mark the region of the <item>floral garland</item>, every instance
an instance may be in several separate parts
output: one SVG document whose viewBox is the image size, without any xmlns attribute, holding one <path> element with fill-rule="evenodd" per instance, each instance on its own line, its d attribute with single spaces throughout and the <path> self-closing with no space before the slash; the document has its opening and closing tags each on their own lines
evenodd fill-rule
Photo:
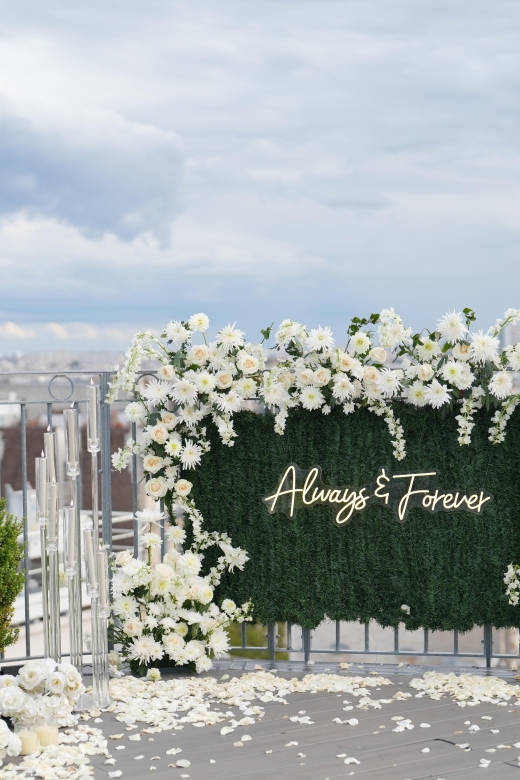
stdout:
<svg viewBox="0 0 520 780">
<path fill-rule="evenodd" d="M 231 599 L 225 599 L 220 609 L 213 601 L 214 587 L 219 584 L 223 572 L 235 567 L 242 569 L 249 557 L 241 548 L 234 548 L 229 537 L 225 534 L 202 532 L 202 518 L 191 502 L 185 498 L 184 505 L 192 521 L 193 543 L 189 549 L 180 554 L 177 547 L 185 542 L 186 532 L 176 524 L 166 531 L 165 537 L 174 544 L 164 555 L 162 563 L 152 566 L 152 549 L 161 545 L 161 537 L 151 529 L 165 518 L 163 513 L 156 510 L 144 510 L 135 516 L 149 528 L 141 535 L 141 541 L 147 552 L 147 562 L 135 559 L 127 549 L 113 557 L 113 624 L 111 628 L 112 638 L 121 645 L 121 656 L 128 662 L 133 673 L 142 673 L 147 669 L 151 680 L 155 670 L 148 668 L 151 663 L 169 658 L 171 665 L 194 664 L 197 672 L 207 671 L 212 668 L 211 656 L 219 657 L 229 649 L 229 643 L 225 629 L 232 621 L 241 622 L 252 619 L 249 615 L 251 604 L 247 603 L 238 608 Z M 205 577 L 200 575 L 204 557 L 201 552 L 211 546 L 218 546 L 223 553 Z M 178 480 L 177 490 L 186 496 L 192 488 L 188 480 Z"/>
</svg>

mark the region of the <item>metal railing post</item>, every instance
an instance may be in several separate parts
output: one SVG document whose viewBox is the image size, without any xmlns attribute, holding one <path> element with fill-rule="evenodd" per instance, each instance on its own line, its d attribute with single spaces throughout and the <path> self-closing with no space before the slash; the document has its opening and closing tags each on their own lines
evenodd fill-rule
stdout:
<svg viewBox="0 0 520 780">
<path fill-rule="evenodd" d="M 302 628 L 302 640 L 304 659 L 304 663 L 308 663 L 310 659 L 311 647 L 311 630 L 306 628 Z"/>
<path fill-rule="evenodd" d="M 267 640 L 268 650 L 270 657 L 271 662 L 276 660 L 277 629 L 277 623 L 269 623 L 267 627 Z"/>
<path fill-rule="evenodd" d="M 493 644 L 493 627 L 489 624 L 484 624 L 484 637 L 482 641 L 484 645 L 484 653 L 486 661 L 486 668 L 490 668 L 493 651 L 492 652 Z"/>
<path fill-rule="evenodd" d="M 24 402 L 20 406 L 21 417 L 20 421 L 21 433 L 22 501 L 23 534 L 24 546 L 24 558 L 25 580 L 24 585 L 25 639 L 26 655 L 30 657 L 30 613 L 29 590 L 29 553 L 28 530 L 27 503 L 27 453 L 26 430 L 26 408 Z"/>
</svg>

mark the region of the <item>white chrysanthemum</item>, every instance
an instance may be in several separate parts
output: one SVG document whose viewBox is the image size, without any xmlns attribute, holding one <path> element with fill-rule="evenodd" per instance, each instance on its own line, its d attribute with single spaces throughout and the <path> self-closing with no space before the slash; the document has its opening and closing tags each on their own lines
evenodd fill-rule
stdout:
<svg viewBox="0 0 520 780">
<path fill-rule="evenodd" d="M 367 334 L 359 330 L 351 339 L 348 346 L 349 351 L 353 354 L 365 354 L 371 347 L 371 341 Z"/>
<path fill-rule="evenodd" d="M 438 382 L 435 378 L 426 389 L 426 398 L 429 404 L 434 408 L 439 408 L 450 401 L 450 395 L 446 386 Z"/>
<path fill-rule="evenodd" d="M 135 598 L 129 595 L 124 596 L 120 596 L 113 601 L 112 610 L 115 614 L 125 620 L 136 615 L 138 608 L 138 603 Z"/>
<path fill-rule="evenodd" d="M 185 541 L 186 535 L 185 530 L 179 526 L 175 525 L 167 529 L 165 535 L 167 539 L 175 544 L 181 544 Z"/>
<path fill-rule="evenodd" d="M 503 399 L 511 394 L 513 386 L 513 381 L 511 373 L 506 371 L 499 371 L 501 372 L 495 373 L 489 385 L 490 392 L 498 399 Z"/>
<path fill-rule="evenodd" d="M 334 377 L 332 394 L 334 398 L 343 401 L 351 397 L 354 393 L 354 387 L 347 375 L 339 371 Z"/>
<path fill-rule="evenodd" d="M 226 368 L 230 362 L 224 349 L 219 346 L 216 341 L 209 344 L 209 367 L 213 370 L 217 371 Z"/>
<path fill-rule="evenodd" d="M 481 330 L 476 333 L 470 335 L 470 354 L 473 360 L 480 363 L 484 363 L 487 361 L 494 361 L 498 357 L 499 339 L 488 334 L 484 334 L 482 330 Z"/>
<path fill-rule="evenodd" d="M 165 650 L 168 656 L 176 660 L 178 653 L 185 647 L 185 642 L 183 638 L 177 633 L 171 633 L 163 636 L 162 642 Z"/>
<path fill-rule="evenodd" d="M 426 395 L 426 391 L 425 387 L 421 381 L 416 381 L 408 387 L 406 395 L 409 402 L 414 405 L 420 407 L 425 406 L 428 402 Z"/>
<path fill-rule="evenodd" d="M 197 423 L 201 421 L 208 412 L 207 407 L 203 406 L 198 407 L 190 406 L 184 406 L 179 412 L 179 420 L 191 428 L 194 428 Z"/>
<path fill-rule="evenodd" d="M 161 537 L 157 534 L 152 532 L 148 532 L 143 534 L 140 539 L 142 547 L 146 549 L 157 547 L 161 545 Z"/>
<path fill-rule="evenodd" d="M 191 316 L 188 321 L 189 328 L 193 331 L 205 332 L 209 326 L 209 319 L 207 315 L 203 313 L 199 313 Z"/>
<path fill-rule="evenodd" d="M 193 468 L 200 463 L 202 454 L 202 448 L 190 439 L 186 439 L 183 447 L 180 452 L 180 458 L 183 468 L 189 469 Z"/>
<path fill-rule="evenodd" d="M 306 386 L 301 391 L 300 396 L 302 407 L 307 410 L 315 410 L 321 407 L 326 402 L 322 392 L 319 388 L 312 386 Z"/>
<path fill-rule="evenodd" d="M 183 405 L 193 405 L 197 399 L 197 386 L 185 379 L 180 379 L 175 385 L 171 393 L 172 399 Z"/>
<path fill-rule="evenodd" d="M 266 404 L 269 406 L 280 406 L 288 401 L 289 395 L 287 391 L 280 382 L 273 382 L 264 386 L 262 393 Z"/>
<path fill-rule="evenodd" d="M 279 348 L 283 349 L 291 343 L 291 342 L 296 341 L 303 343 L 307 336 L 307 332 L 304 326 L 299 323 L 286 319 L 281 324 L 275 336 L 275 342 Z"/>
<path fill-rule="evenodd" d="M 181 437 L 177 434 L 173 434 L 163 447 L 168 455 L 179 456 L 182 449 Z"/>
<path fill-rule="evenodd" d="M 460 363 L 454 360 L 450 360 L 441 368 L 441 375 L 443 379 L 451 384 L 458 386 L 458 383 L 461 379 L 464 373 L 465 364 Z"/>
<path fill-rule="evenodd" d="M 178 567 L 186 572 L 187 574 L 196 575 L 199 573 L 201 566 L 201 561 L 199 557 L 194 553 L 190 552 L 186 552 L 178 558 Z"/>
<path fill-rule="evenodd" d="M 234 325 L 229 324 L 220 330 L 217 335 L 217 342 L 228 355 L 232 350 L 243 346 L 244 342 L 244 334 L 240 329 L 235 329 Z"/>
<path fill-rule="evenodd" d="M 324 327 L 320 327 L 310 330 L 305 342 L 305 347 L 307 351 L 315 351 L 330 352 L 334 347 L 334 340 L 331 329 L 328 327 Z"/>
<path fill-rule="evenodd" d="M 424 361 L 429 361 L 436 357 L 440 354 L 440 349 L 437 342 L 429 338 L 423 338 L 416 348 L 420 359 Z"/>
<path fill-rule="evenodd" d="M 508 363 L 514 371 L 520 371 L 520 345 L 517 344 L 516 346 L 508 349 L 506 349 L 507 359 Z"/>
<path fill-rule="evenodd" d="M 227 414 L 231 414 L 240 411 L 242 404 L 242 398 L 238 393 L 233 390 L 231 390 L 226 393 L 219 393 L 216 403 L 218 408 L 223 412 Z"/>
<path fill-rule="evenodd" d="M 466 363 L 462 363 L 462 369 L 461 374 L 457 381 L 455 385 L 458 389 L 463 390 L 469 389 L 475 380 L 475 375 L 471 371 L 469 365 Z"/>
<path fill-rule="evenodd" d="M 147 665 L 152 661 L 159 660 L 163 657 L 164 651 L 160 644 L 154 640 L 152 636 L 146 635 L 139 638 L 134 638 L 132 644 L 129 649 L 128 656 L 131 660 L 136 660 L 143 664 Z"/>
<path fill-rule="evenodd" d="M 197 673 L 200 674 L 207 671 L 211 670 L 213 667 L 213 662 L 208 656 L 204 654 L 197 659 L 195 663 Z"/>
<path fill-rule="evenodd" d="M 191 337 L 191 332 L 187 329 L 179 321 L 171 321 L 165 329 L 166 336 L 169 341 L 171 341 L 175 351 L 186 341 Z"/>
<path fill-rule="evenodd" d="M 393 370 L 384 368 L 379 373 L 376 383 L 378 389 L 385 398 L 391 398 L 399 392 L 401 385 L 402 372 L 399 370 Z"/>
<path fill-rule="evenodd" d="M 172 388 L 171 383 L 160 380 L 152 379 L 141 391 L 142 396 L 153 403 L 159 403 L 167 398 Z"/>
<path fill-rule="evenodd" d="M 125 594 L 134 587 L 133 579 L 122 571 L 118 571 L 113 575 L 112 586 L 114 598 L 122 594 Z"/>
<path fill-rule="evenodd" d="M 187 634 L 189 629 L 185 622 L 180 622 L 176 625 L 175 630 L 176 634 L 181 637 L 185 637 Z"/>
<path fill-rule="evenodd" d="M 210 393 L 214 389 L 215 385 L 215 376 L 206 371 L 202 371 L 194 377 L 194 383 L 197 389 L 201 393 Z"/>
<path fill-rule="evenodd" d="M 250 377 L 243 377 L 234 384 L 234 389 L 242 398 L 247 399 L 256 398 L 257 385 L 254 379 Z"/>
<path fill-rule="evenodd" d="M 217 658 L 223 655 L 228 651 L 229 647 L 229 638 L 226 632 L 222 630 L 217 630 L 209 637 L 208 644 L 214 654 Z"/>
<path fill-rule="evenodd" d="M 125 417 L 129 422 L 137 422 L 145 418 L 146 414 L 146 410 L 141 402 L 132 402 L 126 406 L 124 411 Z"/>
<path fill-rule="evenodd" d="M 437 322 L 437 330 L 446 341 L 454 344 L 462 340 L 467 332 L 467 328 L 464 323 L 462 313 L 453 312 L 447 313 Z"/>
<path fill-rule="evenodd" d="M 230 599 L 225 599 L 222 603 L 222 610 L 229 615 L 231 615 L 235 612 L 236 608 L 236 606 L 235 602 Z"/>
</svg>

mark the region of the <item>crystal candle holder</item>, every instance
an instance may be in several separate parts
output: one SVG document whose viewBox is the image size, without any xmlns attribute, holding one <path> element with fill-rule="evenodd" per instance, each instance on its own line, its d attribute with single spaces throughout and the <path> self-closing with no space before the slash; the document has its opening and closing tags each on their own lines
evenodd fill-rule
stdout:
<svg viewBox="0 0 520 780">
<path fill-rule="evenodd" d="M 48 715 L 37 719 L 36 724 L 36 731 L 40 746 L 45 747 L 53 745 L 58 745 L 59 740 L 58 723 L 57 716 L 53 714 Z"/>
<path fill-rule="evenodd" d="M 36 724 L 21 722 L 15 722 L 14 731 L 21 741 L 21 748 L 20 755 L 30 755 L 36 752 L 40 749 L 40 744 L 37 732 Z"/>
</svg>

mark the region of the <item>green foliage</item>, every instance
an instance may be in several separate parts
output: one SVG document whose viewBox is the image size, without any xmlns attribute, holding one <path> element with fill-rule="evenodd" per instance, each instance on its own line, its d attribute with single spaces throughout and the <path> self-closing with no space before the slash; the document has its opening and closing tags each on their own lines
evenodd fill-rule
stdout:
<svg viewBox="0 0 520 780">
<path fill-rule="evenodd" d="M 395 461 L 385 421 L 362 409 L 347 417 L 338 407 L 330 415 L 291 409 L 284 437 L 274 433 L 272 416 L 242 412 L 234 416 L 237 437 L 233 448 L 223 446 L 214 427 L 208 427 L 212 450 L 204 456 L 201 467 L 184 475 L 194 483 L 193 496 L 209 531 L 228 532 L 234 543 L 248 550 L 250 560 L 243 570 L 224 576 L 216 598 L 228 597 L 239 603 L 253 599 L 255 619 L 263 623 L 286 620 L 312 629 L 324 619 L 365 622 L 373 619 L 385 626 L 395 626 L 403 620 L 408 629 L 452 630 L 467 631 L 475 625 L 492 624 L 496 627 L 520 627 L 520 611 L 507 603 L 503 578 L 508 563 L 520 561 L 520 408 L 510 418 L 505 442 L 494 446 L 488 441 L 489 414 L 482 410 L 476 414 L 472 445 L 461 447 L 457 441 L 457 424 L 452 413 L 442 418 L 433 409 L 401 405 L 395 410 L 404 427 L 408 456 L 402 464 Z M 405 523 L 400 525 L 387 507 L 372 505 L 344 527 L 334 525 L 330 508 L 301 509 L 292 520 L 281 514 L 269 515 L 261 499 L 275 488 L 282 471 L 292 461 L 304 469 L 321 464 L 326 484 L 358 487 L 372 480 L 382 466 L 393 473 L 437 470 L 441 489 L 470 493 L 482 489 L 495 498 L 479 516 L 462 511 L 431 514 L 419 508 L 412 509 Z M 409 617 L 399 609 L 403 603 L 411 607 Z"/>
<path fill-rule="evenodd" d="M 24 572 L 16 571 L 23 557 L 24 547 L 18 543 L 18 538 L 23 529 L 22 523 L 17 522 L 14 516 L 7 512 L 5 498 L 0 498 L 0 652 L 4 651 L 6 647 L 14 643 L 18 639 L 19 629 L 12 629 L 10 625 L 14 612 L 13 603 L 23 587 L 25 578 Z"/>
</svg>

